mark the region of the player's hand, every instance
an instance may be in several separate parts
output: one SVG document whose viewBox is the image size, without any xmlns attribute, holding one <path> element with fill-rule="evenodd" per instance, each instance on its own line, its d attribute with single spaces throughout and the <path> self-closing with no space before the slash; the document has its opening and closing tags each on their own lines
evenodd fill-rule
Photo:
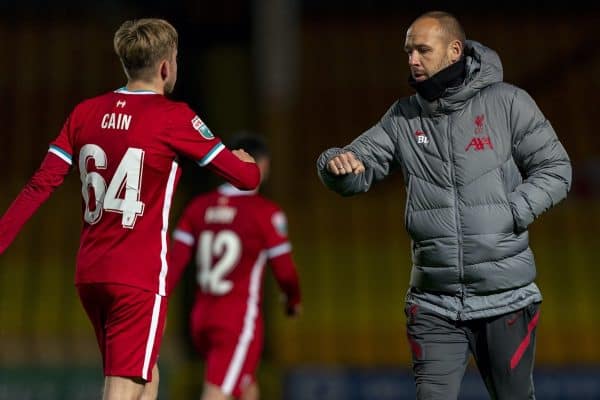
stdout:
<svg viewBox="0 0 600 400">
<path fill-rule="evenodd" d="M 285 312 L 287 316 L 291 317 L 295 317 L 299 316 L 302 312 L 302 306 L 299 302 L 295 304 L 286 304 Z"/>
<path fill-rule="evenodd" d="M 242 149 L 237 149 L 232 151 L 232 153 L 242 161 L 246 162 L 255 163 L 255 159 L 252 156 Z"/>
<path fill-rule="evenodd" d="M 352 173 L 356 175 L 363 173 L 365 170 L 363 163 L 359 160 L 356 157 L 353 152 L 345 152 L 334 157 L 328 161 L 327 166 L 327 170 L 334 175 L 339 176 L 346 175 Z"/>
</svg>

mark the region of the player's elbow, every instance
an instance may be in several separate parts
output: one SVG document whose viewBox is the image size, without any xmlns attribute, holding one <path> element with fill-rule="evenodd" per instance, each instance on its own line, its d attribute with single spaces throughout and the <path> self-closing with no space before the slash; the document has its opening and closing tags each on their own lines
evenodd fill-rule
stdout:
<svg viewBox="0 0 600 400">
<path fill-rule="evenodd" d="M 255 163 L 247 163 L 246 171 L 242 178 L 237 182 L 236 181 L 235 185 L 238 189 L 245 190 L 252 190 L 256 189 L 259 185 L 261 180 L 261 176 L 260 171 L 258 167 Z"/>
</svg>

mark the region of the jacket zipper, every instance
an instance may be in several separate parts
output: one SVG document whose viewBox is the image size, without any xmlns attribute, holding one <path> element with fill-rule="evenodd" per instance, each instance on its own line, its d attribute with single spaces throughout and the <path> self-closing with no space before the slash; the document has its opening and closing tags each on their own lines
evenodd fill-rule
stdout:
<svg viewBox="0 0 600 400">
<path fill-rule="evenodd" d="M 406 202 L 405 207 L 404 222 L 405 228 L 408 232 L 409 223 L 410 201 L 411 201 L 412 181 L 412 177 L 410 174 L 406 174 L 408 175 L 408 183 L 406 191 Z"/>
<path fill-rule="evenodd" d="M 452 123 L 451 116 L 448 116 L 448 145 L 451 162 L 451 172 L 452 186 L 454 194 L 455 215 L 455 219 L 457 230 L 458 252 L 458 261 L 460 286 L 460 292 L 461 306 L 464 306 L 465 290 L 463 281 L 464 279 L 463 252 L 463 242 L 461 225 L 459 213 L 458 191 L 456 187 L 455 166 L 455 158 L 452 143 L 451 129 Z M 459 311 L 457 316 L 458 320 L 462 320 L 462 311 Z"/>
</svg>

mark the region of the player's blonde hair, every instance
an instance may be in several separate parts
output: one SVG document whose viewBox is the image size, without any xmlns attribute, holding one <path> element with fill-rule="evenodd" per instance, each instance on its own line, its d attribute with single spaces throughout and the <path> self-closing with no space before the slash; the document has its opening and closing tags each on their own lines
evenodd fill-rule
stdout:
<svg viewBox="0 0 600 400">
<path fill-rule="evenodd" d="M 173 51 L 177 50 L 178 40 L 178 34 L 174 27 L 168 22 L 162 19 L 150 18 L 125 21 L 116 32 L 114 36 L 114 49 L 120 60 L 128 78 L 134 80 L 150 78 L 154 68 L 161 60 L 169 59 Z"/>
</svg>

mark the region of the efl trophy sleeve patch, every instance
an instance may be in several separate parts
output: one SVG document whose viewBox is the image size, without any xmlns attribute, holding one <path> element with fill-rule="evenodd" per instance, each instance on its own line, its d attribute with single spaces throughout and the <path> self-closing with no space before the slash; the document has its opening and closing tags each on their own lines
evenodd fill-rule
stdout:
<svg viewBox="0 0 600 400">
<path fill-rule="evenodd" d="M 202 120 L 196 115 L 191 121 L 193 128 L 199 132 L 203 138 L 210 140 L 210 139 L 214 139 L 214 136 L 210 130 Z"/>
<path fill-rule="evenodd" d="M 272 217 L 271 221 L 276 231 L 282 236 L 287 236 L 287 220 L 283 212 L 276 212 Z"/>
</svg>

